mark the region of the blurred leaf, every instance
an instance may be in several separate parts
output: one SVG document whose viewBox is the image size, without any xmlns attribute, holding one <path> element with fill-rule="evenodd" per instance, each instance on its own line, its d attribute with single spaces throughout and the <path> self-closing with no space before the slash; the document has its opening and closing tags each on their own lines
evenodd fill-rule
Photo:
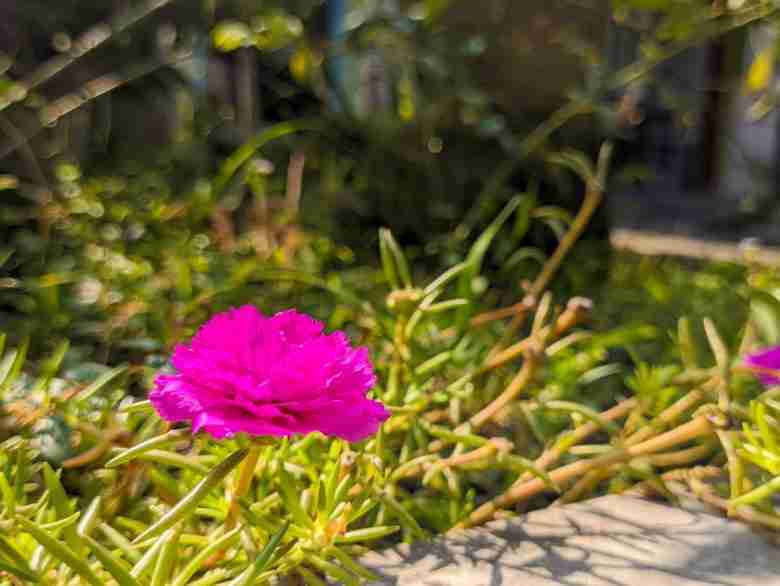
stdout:
<svg viewBox="0 0 780 586">
<path fill-rule="evenodd" d="M 17 516 L 16 521 L 26 533 L 27 532 L 52 555 L 67 565 L 75 572 L 85 580 L 94 586 L 104 586 L 103 583 L 92 570 L 85 560 L 84 560 L 66 545 L 53 538 L 45 531 L 23 517 Z"/>
<path fill-rule="evenodd" d="M 67 517 L 52 522 L 40 524 L 41 529 L 51 533 L 54 533 L 66 528 L 72 527 L 80 517 L 81 513 L 78 511 Z"/>
<path fill-rule="evenodd" d="M 521 195 L 522 199 L 518 206 L 515 218 L 515 222 L 513 230 L 513 237 L 518 241 L 522 240 L 525 236 L 530 228 L 532 215 L 537 206 L 537 200 L 536 189 L 535 186 L 531 192 Z"/>
<path fill-rule="evenodd" d="M 260 50 L 276 50 L 287 46 L 302 35 L 303 25 L 297 17 L 281 10 L 272 10 L 255 19 L 253 23 L 253 43 Z"/>
<path fill-rule="evenodd" d="M 769 292 L 758 289 L 750 289 L 750 295 L 751 303 L 750 308 L 757 325 L 765 340 L 770 344 L 774 344 L 780 341 L 780 300 Z"/>
<path fill-rule="evenodd" d="M 35 577 L 33 578 L 28 578 L 37 582 L 38 578 L 29 566 L 27 561 L 11 542 L 4 537 L 0 535 L 0 553 L 9 560 L 16 567 Z M 12 510 L 8 510 L 6 511 L 12 515 L 14 514 Z"/>
<path fill-rule="evenodd" d="M 63 183 L 76 182 L 81 176 L 81 170 L 77 165 L 70 163 L 61 163 L 56 168 L 57 179 Z"/>
<path fill-rule="evenodd" d="M 3 174 L 5 175 L 0 175 L 0 191 L 14 189 L 18 188 L 19 184 L 19 180 L 16 176 L 12 175 L 7 175 Z M 0 262 L 0 266 L 2 266 L 3 262 Z"/>
<path fill-rule="evenodd" d="M 290 513 L 295 522 L 303 527 L 314 528 L 314 522 L 301 505 L 300 498 L 300 492 L 295 488 L 293 478 L 287 471 L 285 467 L 281 466 L 278 473 L 278 481 L 281 495 L 287 509 Z"/>
<path fill-rule="evenodd" d="M 386 493 L 378 495 L 380 500 L 394 513 L 403 526 L 407 527 L 417 538 L 424 539 L 428 536 L 426 533 L 413 516 L 394 497 Z"/>
<path fill-rule="evenodd" d="M 514 252 L 507 260 L 504 264 L 504 269 L 510 269 L 515 267 L 525 260 L 533 260 L 542 265 L 546 262 L 547 258 L 543 251 L 534 247 L 523 247 Z"/>
<path fill-rule="evenodd" d="M 290 523 L 288 521 L 284 526 L 271 536 L 263 549 L 253 562 L 242 574 L 229 584 L 229 586 L 249 586 L 254 583 L 258 576 L 263 572 L 270 561 L 281 542 L 289 527 Z"/>
<path fill-rule="evenodd" d="M 11 515 L 15 514 L 16 506 L 16 498 L 15 493 L 4 473 L 0 472 L 0 493 L 2 496 L 3 504 L 5 508 L 5 512 Z"/>
<path fill-rule="evenodd" d="M 155 437 L 148 439 L 125 450 L 104 464 L 106 468 L 111 468 L 119 466 L 129 461 L 150 450 L 155 449 L 168 444 L 177 442 L 192 435 L 191 429 L 176 429 Z"/>
<path fill-rule="evenodd" d="M 0 558 L 0 572 L 7 572 L 21 579 L 36 583 L 40 583 L 40 577 L 35 573 L 25 567 L 12 564 L 4 561 Z"/>
<path fill-rule="evenodd" d="M 127 366 L 119 366 L 108 371 L 99 376 L 96 380 L 77 393 L 73 398 L 73 400 L 84 401 L 88 400 L 94 395 L 107 387 L 108 384 L 121 374 L 127 371 Z"/>
<path fill-rule="evenodd" d="M 705 332 L 718 367 L 725 376 L 730 366 L 730 359 L 728 349 L 713 321 L 706 317 L 703 321 Z"/>
<path fill-rule="evenodd" d="M 89 547 L 105 569 L 117 582 L 121 586 L 140 586 L 140 584 L 130 573 L 125 567 L 122 562 L 115 558 L 113 554 L 107 549 L 88 535 L 84 535 L 83 537 Z"/>
<path fill-rule="evenodd" d="M 547 161 L 552 164 L 564 166 L 572 171 L 587 185 L 591 185 L 595 179 L 596 175 L 591 161 L 583 152 L 572 149 L 568 149 L 548 156 Z"/>
<path fill-rule="evenodd" d="M 774 70 L 776 54 L 773 46 L 758 53 L 752 62 L 747 73 L 745 83 L 747 91 L 753 93 L 757 93 L 766 89 L 774 76 Z"/>
<path fill-rule="evenodd" d="M 389 243 L 385 234 L 390 232 L 384 228 L 380 228 L 379 233 L 379 245 L 381 262 L 385 278 L 389 286 L 393 290 L 400 289 L 400 282 L 398 277 L 398 273 L 394 258 L 390 249 Z"/>
<path fill-rule="evenodd" d="M 616 374 L 620 374 L 623 370 L 623 366 L 620 364 L 605 364 L 594 368 L 584 373 L 577 382 L 580 384 L 586 386 L 605 378 Z"/>
<path fill-rule="evenodd" d="M 156 449 L 145 449 L 135 454 L 135 458 L 160 464 L 170 466 L 191 470 L 196 473 L 205 474 L 209 471 L 195 456 L 180 454 L 176 452 Z"/>
<path fill-rule="evenodd" d="M 103 495 L 98 495 L 92 500 L 82 516 L 77 529 L 77 534 L 81 537 L 89 535 L 100 520 L 100 516 L 103 503 Z"/>
<path fill-rule="evenodd" d="M 338 583 L 347 586 L 360 586 L 360 581 L 351 574 L 338 565 L 327 560 L 319 554 L 312 554 L 308 557 L 307 561 L 313 565 L 327 576 Z"/>
<path fill-rule="evenodd" d="M 224 21 L 215 26 L 211 33 L 213 45 L 219 50 L 225 52 L 233 51 L 249 44 L 251 37 L 251 29 L 240 21 L 230 21 Z"/>
<path fill-rule="evenodd" d="M 479 237 L 469 251 L 465 263 L 467 267 L 460 275 L 458 282 L 458 297 L 466 299 L 473 299 L 472 281 L 480 274 L 483 260 L 491 244 L 502 227 L 521 203 L 523 197 L 513 197 L 506 205 L 492 222 Z M 472 309 L 464 307 L 458 312 L 457 321 L 459 328 L 464 328 Z"/>
<path fill-rule="evenodd" d="M 345 532 L 342 536 L 337 536 L 335 542 L 341 544 L 362 543 L 360 542 L 371 541 L 384 538 L 399 531 L 401 527 L 395 526 L 379 526 Z"/>
<path fill-rule="evenodd" d="M 443 288 L 451 281 L 469 266 L 464 262 L 452 266 L 437 277 L 423 290 L 423 295 L 428 296 Z"/>
<path fill-rule="evenodd" d="M 690 328 L 690 322 L 686 317 L 681 317 L 678 321 L 678 343 L 682 360 L 686 368 L 696 368 L 698 365 L 698 359 L 695 345 Z"/>
<path fill-rule="evenodd" d="M 392 258 L 393 264 L 402 284 L 406 288 L 412 288 L 412 283 L 411 274 L 407 260 L 401 248 L 391 233 L 388 229 L 382 228 L 380 231 L 380 247 L 384 241 L 384 248 Z"/>
<path fill-rule="evenodd" d="M 62 363 L 69 348 L 69 342 L 65 340 L 58 345 L 58 346 L 48 360 L 43 361 L 40 371 L 40 375 L 36 383 L 31 392 L 32 394 L 36 394 L 41 391 L 48 392 L 48 386 L 57 373 Z"/>
<path fill-rule="evenodd" d="M 604 430 L 608 432 L 611 436 L 616 437 L 620 434 L 620 428 L 613 422 L 602 417 L 599 413 L 584 405 L 569 401 L 546 401 L 543 405 L 545 409 L 560 410 L 580 414 L 597 425 Z"/>
<path fill-rule="evenodd" d="M 267 143 L 278 138 L 294 133 L 306 130 L 316 130 L 320 128 L 320 124 L 315 121 L 302 119 L 290 122 L 282 122 L 265 129 L 249 140 L 240 147 L 222 164 L 215 180 L 213 189 L 215 197 L 219 197 L 223 193 L 236 172 L 256 154 Z"/>
<path fill-rule="evenodd" d="M 50 501 L 60 519 L 64 519 L 70 517 L 73 512 L 73 508 L 63 487 L 58 476 L 47 462 L 43 466 L 44 477 L 46 486 L 49 492 Z M 80 554 L 82 547 L 82 543 L 77 534 L 75 526 L 67 526 L 63 532 L 66 541 L 70 547 L 75 553 Z"/>
<path fill-rule="evenodd" d="M 127 405 L 121 409 L 121 412 L 126 414 L 133 413 L 138 413 L 151 412 L 155 410 L 150 400 L 144 400 L 142 401 L 137 401 Z"/>
<path fill-rule="evenodd" d="M 218 552 L 233 546 L 238 540 L 242 528 L 239 527 L 227 533 L 218 537 L 212 535 L 211 544 L 197 553 L 180 572 L 171 583 L 171 586 L 186 586 L 189 582 L 190 578 L 201 569 L 205 562 Z"/>
<path fill-rule="evenodd" d="M 557 220 L 567 226 L 573 222 L 573 217 L 571 213 L 565 209 L 554 206 L 542 206 L 535 208 L 532 212 L 532 217 L 540 219 L 552 219 Z"/>
<path fill-rule="evenodd" d="M 0 363 L 0 391 L 8 390 L 14 383 L 21 372 L 23 364 L 24 364 L 29 346 L 29 337 L 25 339 L 16 350 L 5 355 Z"/>
<path fill-rule="evenodd" d="M 171 529 L 163 536 L 164 542 L 161 548 L 149 586 L 167 586 L 170 575 L 175 560 L 181 529 L 181 525 L 177 528 Z"/>
<path fill-rule="evenodd" d="M 300 47 L 290 56 L 289 67 L 290 71 L 294 79 L 299 83 L 306 83 L 309 73 L 313 66 L 311 53 L 307 47 Z"/>
<path fill-rule="evenodd" d="M 428 22 L 433 22 L 440 18 L 444 14 L 451 4 L 452 0 L 424 0 L 425 18 Z"/>
</svg>

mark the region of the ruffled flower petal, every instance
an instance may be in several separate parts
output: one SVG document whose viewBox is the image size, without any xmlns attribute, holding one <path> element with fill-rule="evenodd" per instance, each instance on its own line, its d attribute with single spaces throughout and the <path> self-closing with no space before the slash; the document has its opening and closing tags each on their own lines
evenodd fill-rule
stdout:
<svg viewBox="0 0 780 586">
<path fill-rule="evenodd" d="M 149 395 L 149 399 L 162 418 L 172 422 L 182 421 L 193 418 L 202 411 L 202 407 L 196 396 L 196 390 L 189 388 L 177 375 L 159 375 L 155 382 L 155 388 Z"/>
<path fill-rule="evenodd" d="M 757 378 L 766 386 L 780 385 L 780 346 L 774 346 L 746 356 L 745 363 L 748 367 L 752 367 L 756 373 Z"/>
<path fill-rule="evenodd" d="M 325 335 L 323 323 L 294 310 L 285 311 L 268 318 L 252 306 L 244 306 L 215 316 L 202 326 L 190 343 L 177 346 L 171 359 L 177 374 L 158 376 L 149 398 L 161 417 L 169 421 L 191 421 L 193 432 L 203 431 L 218 439 L 238 434 L 286 436 L 316 431 L 356 442 L 373 434 L 390 415 L 383 405 L 365 396 L 376 380 L 366 347 L 353 349 L 343 331 Z"/>
</svg>

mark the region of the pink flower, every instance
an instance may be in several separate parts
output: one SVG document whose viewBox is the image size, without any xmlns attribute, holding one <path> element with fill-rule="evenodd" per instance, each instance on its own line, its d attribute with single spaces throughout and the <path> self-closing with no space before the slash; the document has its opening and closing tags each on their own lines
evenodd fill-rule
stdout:
<svg viewBox="0 0 780 586">
<path fill-rule="evenodd" d="M 217 315 L 204 324 L 188 345 L 178 345 L 171 360 L 178 373 L 158 375 L 149 398 L 161 417 L 172 422 L 190 420 L 195 433 L 203 429 L 217 439 L 241 432 L 257 436 L 286 436 L 317 431 L 356 442 L 373 434 L 390 415 L 381 403 L 366 398 L 366 393 L 376 381 L 366 348 L 352 348 L 346 335 L 339 331 L 328 335 L 323 333 L 323 324 L 292 309 L 267 318 L 252 306 L 244 306 Z"/>
<path fill-rule="evenodd" d="M 776 385 L 780 385 L 780 346 L 774 346 L 746 356 L 745 363 L 747 366 L 755 371 L 758 378 L 763 384 L 769 386 Z"/>
</svg>

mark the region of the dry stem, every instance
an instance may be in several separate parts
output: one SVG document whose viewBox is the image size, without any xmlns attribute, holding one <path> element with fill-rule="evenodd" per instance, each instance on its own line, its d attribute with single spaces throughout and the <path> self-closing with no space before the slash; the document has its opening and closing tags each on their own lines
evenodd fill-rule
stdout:
<svg viewBox="0 0 780 586">
<path fill-rule="evenodd" d="M 667 449 L 699 437 L 711 435 L 714 429 L 707 416 L 700 416 L 672 430 L 635 445 L 616 449 L 608 454 L 590 459 L 582 460 L 561 467 L 549 473 L 551 480 L 556 484 L 563 484 L 592 470 L 603 468 L 638 457 L 647 455 Z M 498 509 L 506 508 L 520 501 L 526 500 L 546 489 L 547 485 L 542 479 L 534 478 L 526 482 L 509 488 L 506 492 L 478 508 L 465 520 L 455 527 L 464 528 L 481 524 L 490 520 Z"/>
</svg>

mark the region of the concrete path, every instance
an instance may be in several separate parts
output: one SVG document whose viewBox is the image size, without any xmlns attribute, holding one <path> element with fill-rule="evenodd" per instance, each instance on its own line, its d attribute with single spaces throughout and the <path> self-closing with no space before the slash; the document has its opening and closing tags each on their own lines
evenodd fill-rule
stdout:
<svg viewBox="0 0 780 586">
<path fill-rule="evenodd" d="M 734 243 L 702 240 L 698 239 L 640 230 L 617 229 L 610 231 L 610 242 L 613 248 L 651 256 L 675 256 L 724 262 L 739 263 L 757 263 L 769 266 L 780 266 L 780 247 L 770 247 L 752 243 L 749 248 L 743 245 Z"/>
<path fill-rule="evenodd" d="M 709 513 L 685 510 L 634 497 L 608 496 L 582 503 L 537 511 L 516 519 L 496 521 L 483 528 L 468 530 L 431 542 L 424 542 L 367 555 L 362 562 L 384 578 L 377 584 L 407 586 L 545 586 L 568 585 L 608 586 L 692 586 L 707 585 L 780 586 L 780 550 L 742 524 Z"/>
</svg>

